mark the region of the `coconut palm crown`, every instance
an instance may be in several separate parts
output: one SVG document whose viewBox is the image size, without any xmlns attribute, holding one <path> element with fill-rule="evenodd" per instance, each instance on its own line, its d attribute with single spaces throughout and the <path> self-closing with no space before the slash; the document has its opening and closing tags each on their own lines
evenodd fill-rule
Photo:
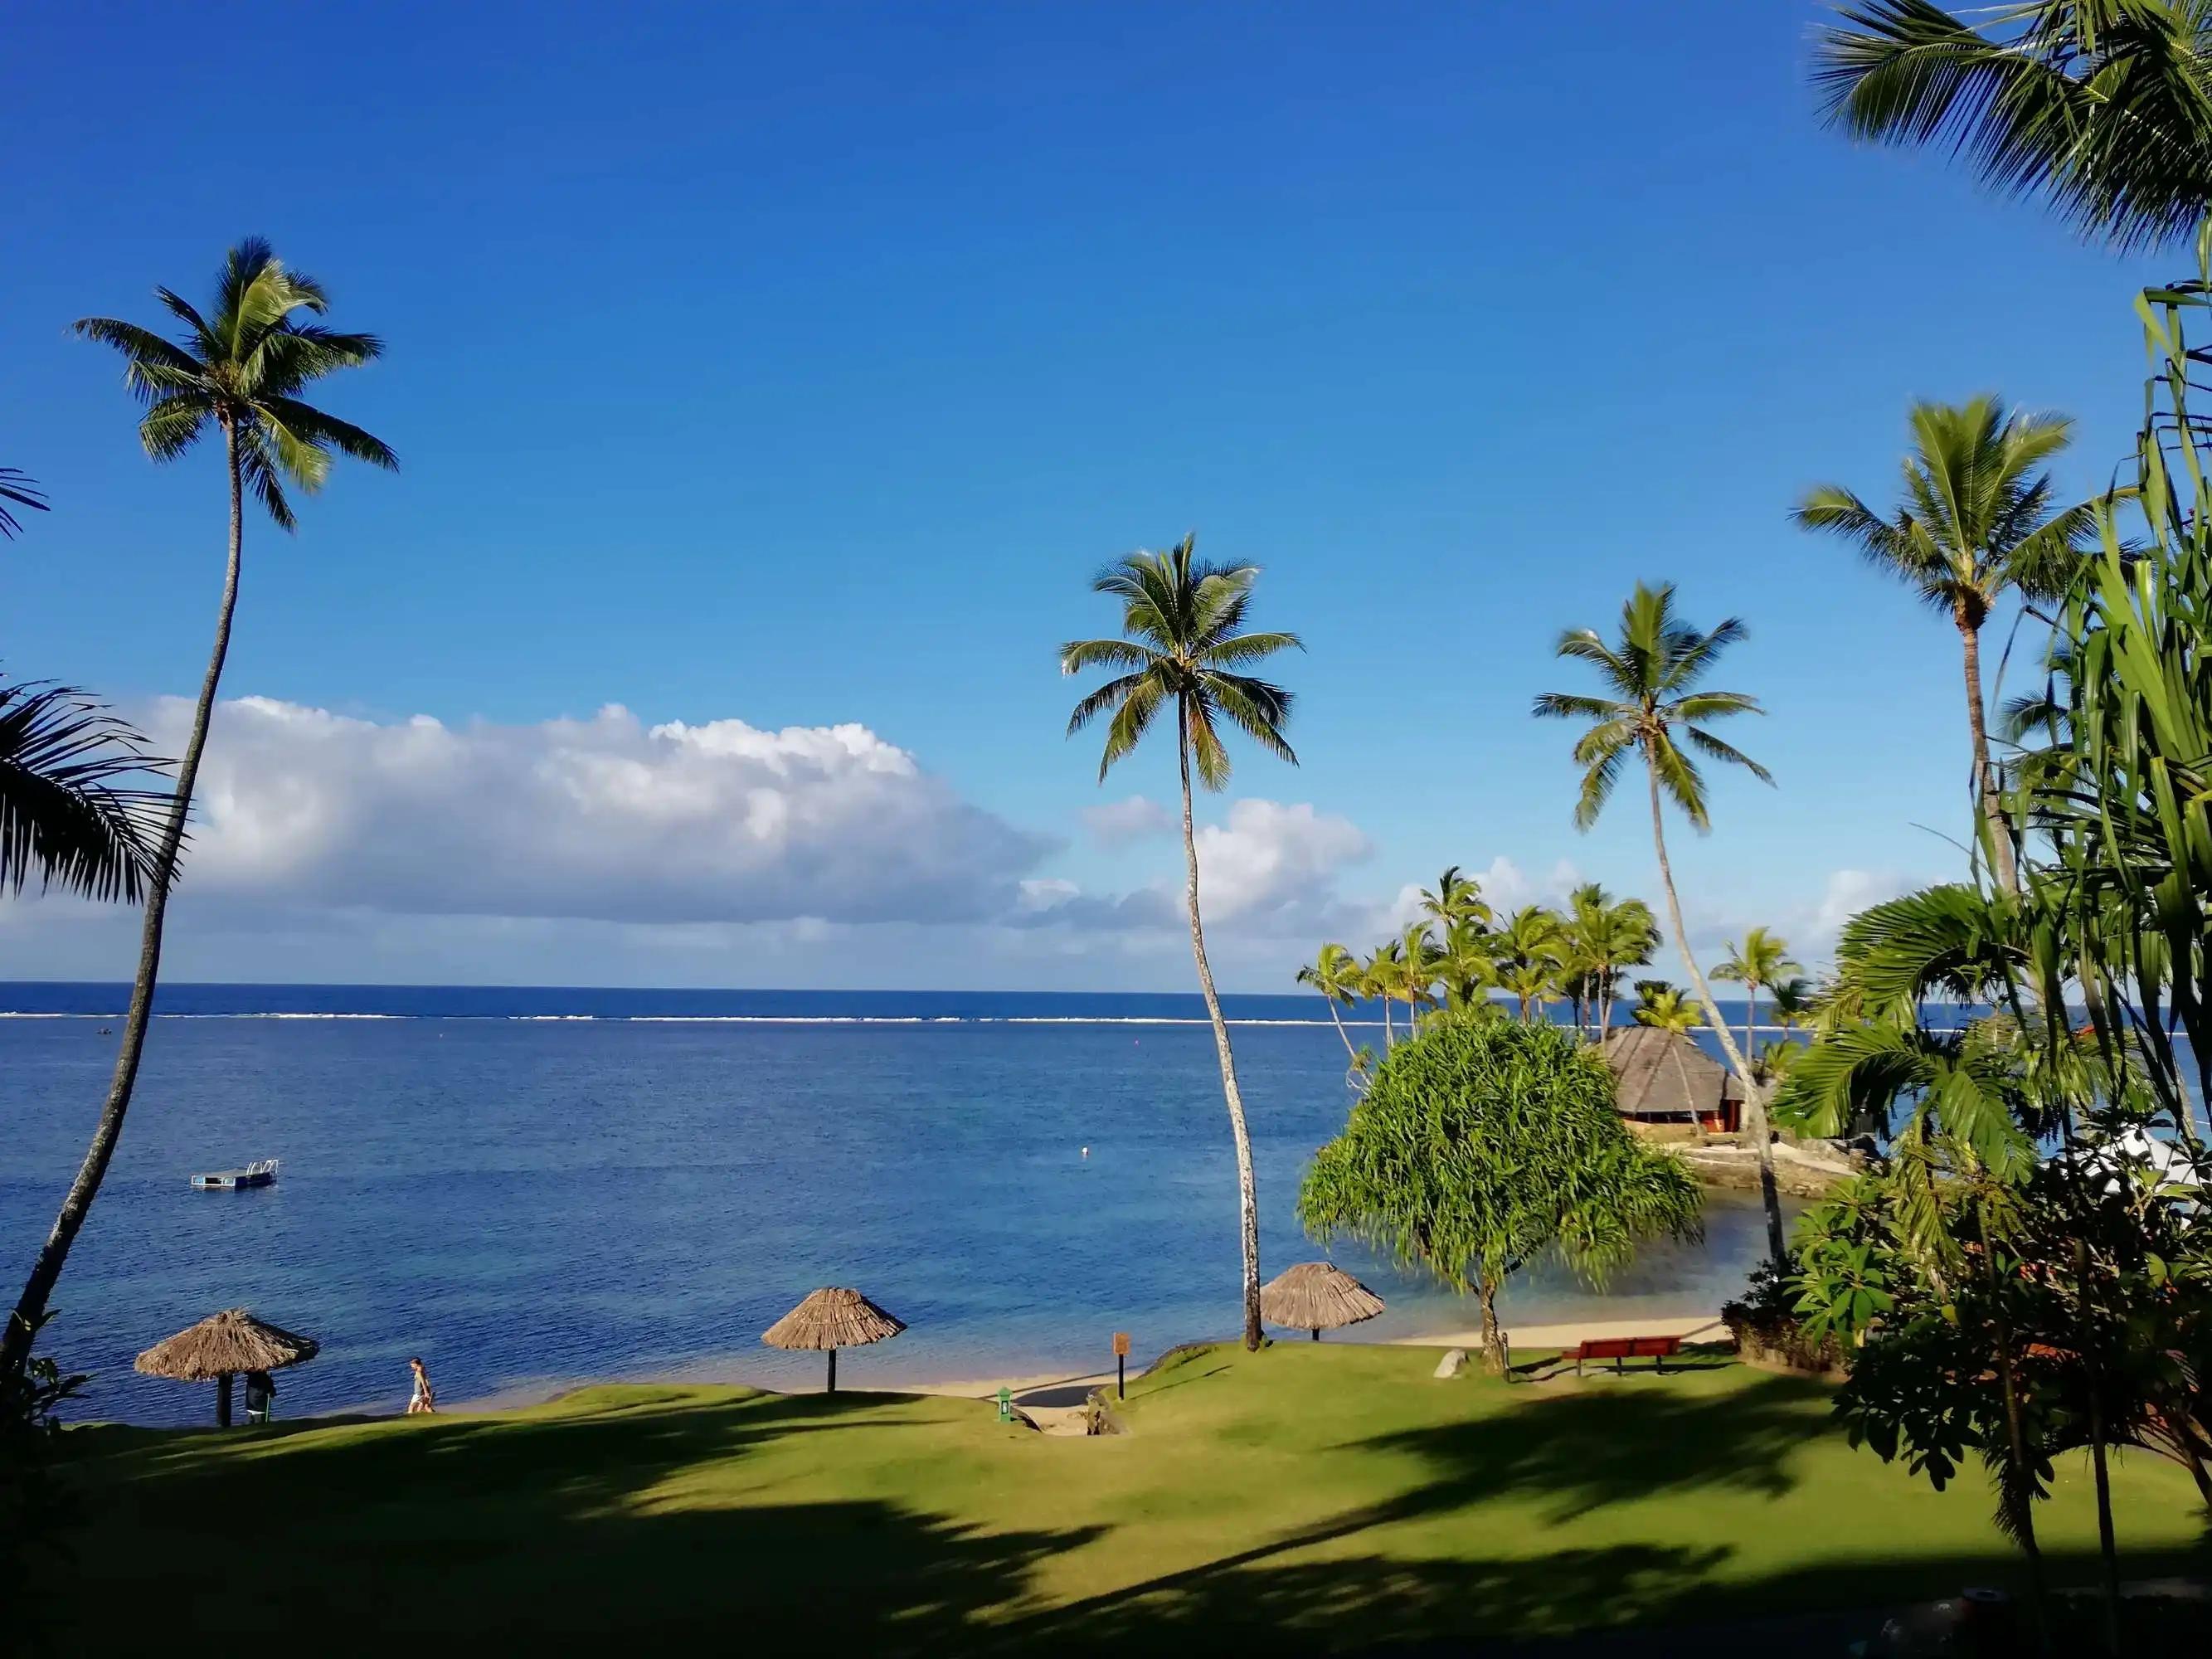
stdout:
<svg viewBox="0 0 2212 1659">
<path fill-rule="evenodd" d="M 1079 702 L 1067 722 L 1070 736 L 1110 713 L 1098 776 L 1131 753 L 1163 710 L 1176 714 L 1184 753 L 1206 789 L 1217 791 L 1226 786 L 1232 767 L 1219 730 L 1224 719 L 1277 757 L 1295 764 L 1297 758 L 1281 731 L 1291 710 L 1292 693 L 1268 682 L 1236 671 L 1286 649 L 1304 649 L 1295 633 L 1242 632 L 1258 567 L 1202 565 L 1194 561 L 1194 537 L 1187 537 L 1167 554 L 1139 551 L 1098 573 L 1092 590 L 1122 602 L 1124 636 L 1070 641 L 1060 651 L 1062 672 L 1071 676 L 1095 667 L 1121 671 Z"/>
<path fill-rule="evenodd" d="M 1983 395 L 1955 406 L 1922 401 L 1910 411 L 1913 450 L 1903 459 L 1899 505 L 1886 516 L 1840 484 L 1821 484 L 1805 493 L 1791 516 L 1802 529 L 1836 535 L 1855 546 L 1871 565 L 1904 582 L 1930 608 L 1951 620 L 1960 638 L 1970 740 L 1978 811 L 1990 827 L 1993 866 L 2002 885 L 2017 890 L 2010 839 L 2000 828 L 1999 781 L 1990 758 L 1978 636 L 1993 611 L 2008 592 L 2045 600 L 2064 593 L 2081 569 L 2096 536 L 2096 503 L 2057 506 L 2046 464 L 2070 442 L 2072 422 L 2064 417 L 2011 412 L 1999 398 Z"/>
<path fill-rule="evenodd" d="M 398 466 L 392 450 L 373 434 L 300 400 L 310 382 L 380 357 L 383 343 L 373 334 L 341 332 L 296 317 L 325 311 L 327 298 L 315 280 L 288 268 L 261 238 L 247 238 L 228 252 L 210 317 L 166 287 L 154 290 L 160 301 L 185 328 L 181 343 L 119 319 L 93 317 L 75 323 L 76 333 L 115 348 L 125 359 L 125 385 L 146 405 L 138 434 L 149 457 L 164 462 L 182 455 L 213 426 L 234 441 L 242 482 L 280 528 L 295 527 L 285 483 L 313 494 L 327 478 L 333 450 L 390 470 Z"/>
</svg>

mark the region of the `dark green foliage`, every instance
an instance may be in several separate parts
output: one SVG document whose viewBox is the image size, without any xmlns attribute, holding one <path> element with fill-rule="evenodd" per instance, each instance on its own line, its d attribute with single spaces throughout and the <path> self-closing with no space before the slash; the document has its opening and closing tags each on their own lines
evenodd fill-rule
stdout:
<svg viewBox="0 0 2212 1659">
<path fill-rule="evenodd" d="M 152 878 L 159 834 L 171 805 L 169 795 L 118 781 L 155 776 L 169 764 L 148 754 L 137 730 L 76 688 L 33 682 L 0 684 L 0 894 L 19 894 L 32 875 L 90 899 L 138 903 Z"/>
<path fill-rule="evenodd" d="M 63 1451 L 60 1425 L 53 1415 L 56 1408 L 78 1393 L 88 1377 L 64 1374 L 52 1359 L 34 1356 L 19 1373 L 0 1374 L 0 1601 L 12 1640 L 35 1641 L 38 1624 L 54 1609 L 43 1607 L 40 1590 L 51 1569 L 67 1556 L 67 1534 L 78 1517 L 74 1493 L 56 1468 Z"/>
</svg>

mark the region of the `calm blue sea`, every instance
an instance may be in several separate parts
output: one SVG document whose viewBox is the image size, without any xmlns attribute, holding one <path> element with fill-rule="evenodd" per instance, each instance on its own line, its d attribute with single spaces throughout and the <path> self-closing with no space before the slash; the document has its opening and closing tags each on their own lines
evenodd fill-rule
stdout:
<svg viewBox="0 0 2212 1659">
<path fill-rule="evenodd" d="M 205 1419 L 212 1392 L 135 1376 L 133 1354 L 213 1310 L 238 1304 L 323 1342 L 319 1358 L 280 1376 L 280 1413 L 401 1406 L 410 1352 L 426 1358 L 444 1401 L 524 1395 L 586 1377 L 686 1376 L 816 1386 L 821 1361 L 763 1347 L 758 1333 L 815 1285 L 854 1284 L 909 1323 L 903 1336 L 842 1358 L 841 1378 L 855 1386 L 1109 1369 L 1111 1333 L 1127 1329 L 1140 1359 L 1183 1340 L 1233 1334 L 1239 1324 L 1234 1168 L 1211 1039 L 1196 995 L 179 985 L 163 988 L 125 1140 L 58 1293 L 46 1348 L 96 1378 L 79 1414 L 150 1423 Z M 10 1299 L 77 1164 L 107 1081 L 125 987 L 0 983 L 0 1268 Z M 1345 1051 L 1312 997 L 1227 998 L 1255 1142 L 1266 1273 L 1319 1254 L 1297 1228 L 1293 1196 L 1305 1159 L 1346 1116 Z M 1553 1270 L 1532 1271 L 1506 1293 L 1509 1323 L 1706 1311 L 1736 1287 L 1759 1249 L 1756 1204 L 1714 1195 L 1703 1249 L 1654 1249 L 1600 1299 Z M 1342 1248 L 1336 1254 L 1391 1304 L 1362 1336 L 1464 1328 L 1469 1312 L 1421 1282 Z M 283 1161 L 275 1188 L 239 1194 L 192 1192 L 189 1175 L 271 1155 Z"/>
</svg>

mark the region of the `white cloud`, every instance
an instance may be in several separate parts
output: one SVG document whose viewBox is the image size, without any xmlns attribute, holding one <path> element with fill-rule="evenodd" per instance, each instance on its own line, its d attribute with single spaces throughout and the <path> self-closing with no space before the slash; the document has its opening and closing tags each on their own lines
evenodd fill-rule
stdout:
<svg viewBox="0 0 2212 1659">
<path fill-rule="evenodd" d="M 1111 848 L 1165 833 L 1174 828 L 1177 820 L 1164 805 L 1141 795 L 1133 795 L 1122 800 L 1083 808 L 1081 816 L 1092 837 L 1102 846 Z"/>
<path fill-rule="evenodd" d="M 222 705 L 202 771 L 183 890 L 198 905 L 211 897 L 408 914 L 562 918 L 647 923 L 815 920 L 951 921 L 992 919 L 1021 906 L 1020 883 L 1051 844 L 963 801 L 902 750 L 858 724 L 763 731 L 736 720 L 647 726 L 617 705 L 586 720 L 450 726 L 424 716 L 386 725 L 258 696 Z M 152 735 L 175 753 L 190 709 L 170 699 L 154 710 Z"/>
<path fill-rule="evenodd" d="M 1223 921 L 1273 914 L 1310 905 L 1327 896 L 1340 869 L 1369 857 L 1373 848 L 1366 835 L 1345 817 L 1319 813 L 1310 803 L 1286 805 L 1260 799 L 1245 799 L 1232 804 L 1224 823 L 1206 825 L 1196 836 L 1202 897 L 1208 915 Z"/>
</svg>

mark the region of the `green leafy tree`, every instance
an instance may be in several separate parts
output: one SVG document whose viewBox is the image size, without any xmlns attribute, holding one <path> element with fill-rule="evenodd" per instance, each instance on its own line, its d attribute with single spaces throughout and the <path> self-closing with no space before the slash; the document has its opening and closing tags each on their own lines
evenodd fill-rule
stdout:
<svg viewBox="0 0 2212 1659">
<path fill-rule="evenodd" d="M 1345 1234 L 1389 1251 L 1401 1265 L 1423 1267 L 1455 1291 L 1479 1297 L 1486 1359 L 1493 1372 L 1505 1367 L 1495 1304 L 1501 1287 L 1528 1262 L 1551 1255 L 1599 1287 L 1649 1239 L 1701 1237 L 1700 1189 L 1679 1161 L 1637 1140 L 1616 1114 L 1611 1070 L 1586 1044 L 1555 1026 L 1520 1024 L 1477 1013 L 1446 1012 L 1430 1018 L 1420 1034 L 1387 1056 L 1340 1135 L 1317 1151 L 1298 1198 L 1302 1223 L 1322 1243 Z"/>
<path fill-rule="evenodd" d="M 2066 448 L 2073 431 L 2070 420 L 2011 413 L 1999 399 L 1984 395 L 1957 406 L 1920 402 L 1910 412 L 1915 448 L 1904 460 L 1900 504 L 1886 518 L 1840 484 L 1822 484 L 1806 493 L 1792 515 L 1798 526 L 1848 540 L 1875 567 L 1911 586 L 1926 605 L 1949 617 L 1960 638 L 1978 816 L 1997 881 L 2009 892 L 2019 888 L 2015 856 L 2002 817 L 2002 780 L 1990 757 L 1980 655 L 1980 634 L 1993 611 L 2008 594 L 2046 601 L 2063 594 L 2079 574 L 2095 533 L 2095 505 L 2057 506 L 2045 463 Z"/>
<path fill-rule="evenodd" d="M 1094 580 L 1093 591 L 1117 600 L 1122 608 L 1122 636 L 1068 642 L 1060 651 L 1063 674 L 1102 668 L 1115 671 L 1114 677 L 1079 702 L 1067 725 L 1071 737 L 1103 717 L 1109 722 L 1098 778 L 1133 752 L 1162 713 L 1174 715 L 1181 787 L 1188 921 L 1200 984 L 1212 1026 L 1235 1146 L 1240 1197 L 1245 1346 L 1255 1351 L 1261 1343 L 1257 1202 L 1249 1137 L 1231 1042 L 1206 956 L 1200 899 L 1200 872 L 1193 823 L 1193 770 L 1209 791 L 1224 787 L 1232 769 L 1224 738 L 1224 725 L 1242 732 L 1270 754 L 1295 765 L 1297 757 L 1282 733 L 1293 701 L 1289 690 L 1239 671 L 1302 644 L 1293 633 L 1243 631 L 1258 568 L 1251 565 L 1213 566 L 1195 562 L 1192 536 L 1165 555 L 1139 551 L 1109 567 Z"/>
<path fill-rule="evenodd" d="M 1362 980 L 1359 963 L 1341 943 L 1329 942 L 1322 946 L 1315 962 L 1299 968 L 1296 982 L 1310 987 L 1325 998 L 1333 1024 L 1347 1052 L 1348 1059 L 1356 1066 L 1359 1058 L 1342 1023 L 1340 1008 L 1352 1006 L 1360 994 Z"/>
<path fill-rule="evenodd" d="M 1815 37 L 1814 80 L 1825 95 L 1828 118 L 1856 137 L 1897 144 L 1939 146 L 1968 160 L 1985 181 L 2007 195 L 2042 197 L 2084 234 L 2129 248 L 2189 235 L 2212 206 L 2212 9 L 2197 0 L 2019 0 L 1971 11 L 1973 23 L 1929 0 L 1862 0 L 1841 7 L 1842 21 Z"/>
<path fill-rule="evenodd" d="M 374 336 L 337 331 L 300 317 L 324 313 L 327 297 L 316 282 L 283 265 L 265 241 L 251 238 L 231 250 L 218 276 L 215 307 L 207 316 L 167 288 L 155 293 L 185 330 L 179 342 L 117 319 L 88 318 L 75 325 L 76 333 L 123 354 L 125 386 L 145 406 L 137 433 L 149 456 L 159 463 L 177 459 L 211 431 L 221 440 L 228 481 L 228 553 L 213 645 L 169 805 L 146 877 L 141 950 L 110 1087 L 95 1133 L 0 1342 L 0 1376 L 21 1372 L 51 1293 L 97 1194 L 122 1131 L 140 1065 L 159 969 L 167 908 L 229 642 L 240 585 L 247 494 L 282 530 L 295 526 L 287 486 L 311 493 L 323 486 L 336 453 L 392 469 L 397 460 L 383 441 L 302 400 L 313 382 L 379 357 L 382 345 Z"/>
<path fill-rule="evenodd" d="M 1557 654 L 1595 667 L 1607 695 L 1544 694 L 1533 705 L 1537 716 L 1589 722 L 1572 751 L 1584 772 L 1574 822 L 1584 831 L 1595 822 L 1628 762 L 1640 758 L 1646 774 L 1652 835 L 1672 932 L 1687 974 L 1732 1069 L 1745 1085 L 1745 1133 L 1759 1157 L 1771 1259 L 1783 1260 L 1785 1249 L 1765 1108 L 1745 1056 L 1738 1050 L 1691 949 L 1665 842 L 1662 802 L 1669 799 L 1700 834 L 1711 828 L 1705 781 L 1690 750 L 1714 762 L 1743 768 L 1769 785 L 1773 780 L 1764 767 L 1705 729 L 1714 720 L 1765 711 L 1747 694 L 1696 689 L 1728 647 L 1746 637 L 1747 629 L 1734 617 L 1702 634 L 1674 617 L 1671 583 L 1655 588 L 1639 583 L 1623 609 L 1620 637 L 1610 644 L 1592 629 L 1568 630 L 1559 641 Z"/>
<path fill-rule="evenodd" d="M 1756 1066 L 1759 1054 L 1756 1037 L 1760 993 L 1802 973 L 1802 966 L 1788 957 L 1788 942 L 1761 926 L 1748 929 L 1741 945 L 1730 941 L 1729 956 L 1713 969 L 1714 980 L 1743 984 L 1746 991 L 1745 1054 Z"/>
<path fill-rule="evenodd" d="M 169 798 L 136 781 L 157 773 L 168 763 L 149 755 L 139 732 L 80 690 L 49 684 L 0 682 L 0 893 L 20 894 L 31 877 L 94 901 L 138 903 L 153 876 L 158 836 Z"/>
</svg>

